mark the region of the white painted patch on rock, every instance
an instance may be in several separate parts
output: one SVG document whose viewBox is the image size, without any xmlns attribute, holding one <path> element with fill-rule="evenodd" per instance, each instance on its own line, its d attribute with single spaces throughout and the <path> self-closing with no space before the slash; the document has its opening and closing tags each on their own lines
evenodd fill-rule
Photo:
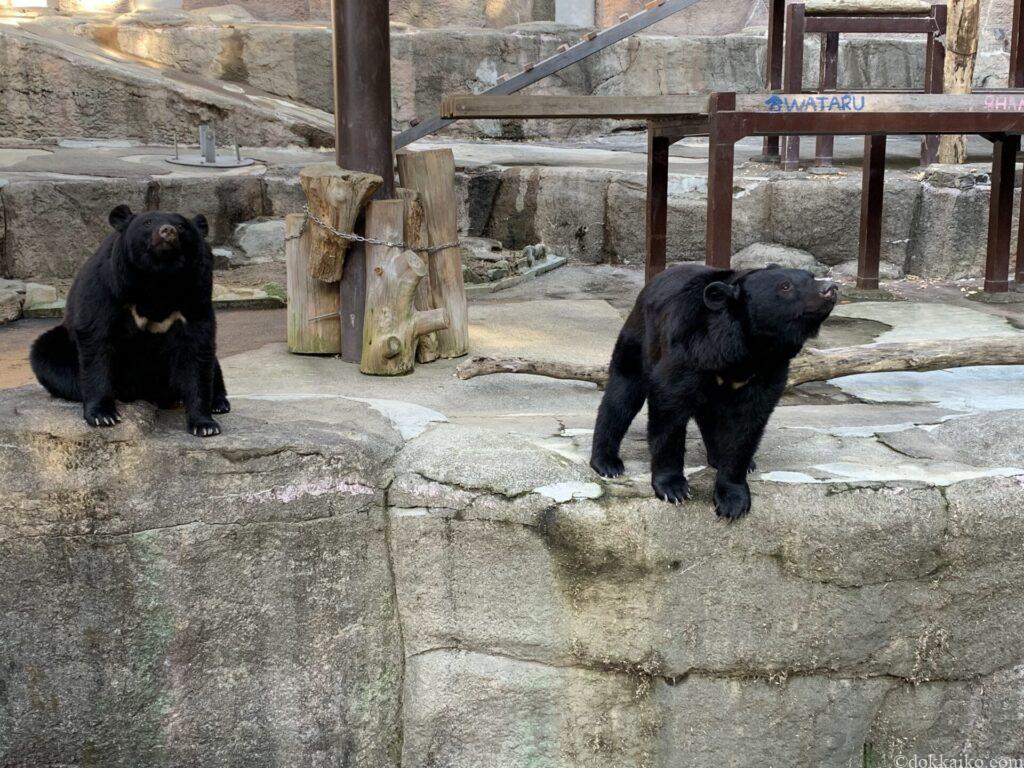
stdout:
<svg viewBox="0 0 1024 768">
<path fill-rule="evenodd" d="M 944 487 L 975 479 L 1005 477 L 1024 477 L 1024 468 L 1007 467 L 987 469 L 965 468 L 952 468 L 947 465 L 923 465 L 903 464 L 886 467 L 879 467 L 860 464 L 839 462 L 831 464 L 815 465 L 812 469 L 831 476 L 823 478 L 816 478 L 806 473 L 789 471 L 778 471 L 761 474 L 761 481 L 788 484 L 826 484 L 856 482 L 919 482 L 933 486 Z"/>
<path fill-rule="evenodd" d="M 364 403 L 390 421 L 392 425 L 400 434 L 404 440 L 411 440 L 423 434 L 431 423 L 448 423 L 448 417 L 432 409 L 412 403 L 393 400 L 347 397 L 342 398 L 347 400 Z"/>
<path fill-rule="evenodd" d="M 603 490 L 599 484 L 574 481 L 557 483 L 537 488 L 534 492 L 551 499 L 558 503 L 565 503 L 577 499 L 597 499 L 603 495 Z"/>
<path fill-rule="evenodd" d="M 835 379 L 829 383 L 862 400 L 883 403 L 930 403 L 946 409 L 965 412 L 977 412 L 1011 410 L 1024 410 L 1024 366 L 991 366 L 962 368 L 944 371 L 861 374 Z"/>
</svg>

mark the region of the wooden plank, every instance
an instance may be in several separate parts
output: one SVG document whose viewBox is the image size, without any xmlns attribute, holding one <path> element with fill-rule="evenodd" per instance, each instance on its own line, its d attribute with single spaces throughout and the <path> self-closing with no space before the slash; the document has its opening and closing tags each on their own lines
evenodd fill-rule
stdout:
<svg viewBox="0 0 1024 768">
<path fill-rule="evenodd" d="M 929 0 L 807 0 L 805 6 L 807 15 L 860 15 L 864 14 L 903 15 L 926 14 L 930 13 L 932 4 Z"/>
<path fill-rule="evenodd" d="M 948 94 L 917 94 L 836 92 L 819 94 L 744 94 L 737 96 L 737 112 L 813 113 L 840 114 L 883 113 L 1024 113 L 1024 93 L 1016 92 L 952 95 Z M 660 97 L 668 99 L 678 97 Z"/>
<path fill-rule="evenodd" d="M 642 119 L 654 116 L 672 116 L 707 113 L 709 96 L 654 96 L 650 97 L 564 96 L 446 96 L 442 103 L 442 115 L 447 118 L 463 119 L 598 118 Z"/>
<path fill-rule="evenodd" d="M 583 42 L 538 63 L 533 67 L 484 92 L 488 95 L 507 95 L 515 93 L 623 40 L 695 4 L 701 0 L 666 0 L 660 5 L 635 14 L 616 26 L 602 31 L 595 39 Z M 394 148 L 398 150 L 451 124 L 455 120 L 438 117 L 432 117 L 394 137 Z"/>
</svg>

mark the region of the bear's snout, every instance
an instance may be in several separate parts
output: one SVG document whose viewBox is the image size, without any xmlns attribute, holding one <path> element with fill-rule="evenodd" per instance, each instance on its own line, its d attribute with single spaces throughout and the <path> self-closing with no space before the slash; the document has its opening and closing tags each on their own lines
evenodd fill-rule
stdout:
<svg viewBox="0 0 1024 768">
<path fill-rule="evenodd" d="M 168 224 L 164 224 L 156 231 L 158 242 L 172 244 L 176 242 L 178 238 L 178 233 L 176 228 L 172 225 Z"/>
<path fill-rule="evenodd" d="M 839 285 L 833 282 L 822 283 L 820 290 L 820 295 L 825 299 L 831 301 L 837 301 L 839 294 Z"/>
</svg>

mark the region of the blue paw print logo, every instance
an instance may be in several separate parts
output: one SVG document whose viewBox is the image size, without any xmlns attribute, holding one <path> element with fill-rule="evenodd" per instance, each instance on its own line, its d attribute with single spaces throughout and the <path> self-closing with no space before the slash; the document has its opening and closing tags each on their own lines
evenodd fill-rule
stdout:
<svg viewBox="0 0 1024 768">
<path fill-rule="evenodd" d="M 772 95 L 765 103 L 770 112 L 782 112 L 786 102 L 778 95 Z"/>
</svg>

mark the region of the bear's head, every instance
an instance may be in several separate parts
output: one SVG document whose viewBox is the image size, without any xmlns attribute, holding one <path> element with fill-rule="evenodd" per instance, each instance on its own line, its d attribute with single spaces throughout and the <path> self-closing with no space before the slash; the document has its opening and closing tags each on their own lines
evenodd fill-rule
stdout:
<svg viewBox="0 0 1024 768">
<path fill-rule="evenodd" d="M 206 218 L 201 214 L 190 220 L 178 214 L 159 212 L 151 212 L 135 215 L 127 205 L 119 205 L 111 211 L 109 218 L 111 226 L 121 235 L 123 247 L 122 251 L 131 265 L 139 270 L 156 273 L 170 273 L 197 266 L 206 249 L 205 239 L 209 230 Z"/>
<path fill-rule="evenodd" d="M 714 282 L 707 286 L 704 296 L 706 306 L 713 311 L 730 310 L 741 319 L 748 336 L 763 343 L 796 353 L 808 339 L 814 338 L 835 307 L 839 297 L 839 285 L 827 280 L 819 281 L 809 271 L 770 266 L 746 273 L 733 282 Z"/>
</svg>

